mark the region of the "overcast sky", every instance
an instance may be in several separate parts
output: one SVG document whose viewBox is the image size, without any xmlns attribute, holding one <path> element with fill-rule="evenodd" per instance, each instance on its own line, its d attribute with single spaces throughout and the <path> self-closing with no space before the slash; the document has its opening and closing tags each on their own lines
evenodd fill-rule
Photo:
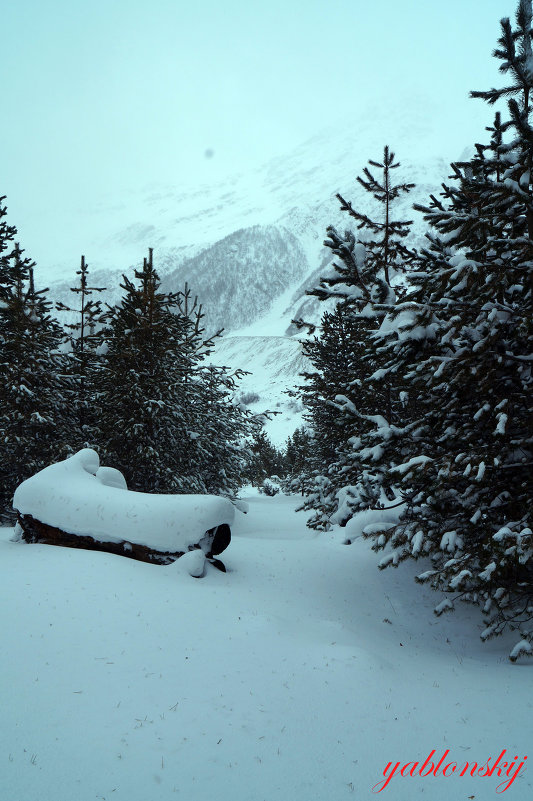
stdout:
<svg viewBox="0 0 533 801">
<path fill-rule="evenodd" d="M 366 108 L 370 100 L 385 104 L 391 99 L 422 108 L 428 97 L 439 135 L 429 145 L 432 152 L 451 151 L 482 137 L 482 126 L 491 122 L 491 111 L 480 101 L 466 100 L 469 89 L 484 89 L 501 81 L 491 52 L 496 43 L 501 16 L 514 16 L 515 0 L 447 0 L 439 2 L 416 0 L 246 0 L 189 0 L 4 0 L 2 11 L 2 46 L 0 69 L 4 117 L 0 132 L 0 194 L 8 195 L 9 219 L 21 229 L 31 229 L 31 222 L 45 206 L 68 206 L 81 197 L 118 196 L 127 189 L 162 180 L 185 185 L 245 169 L 293 147 L 323 127 Z"/>
</svg>

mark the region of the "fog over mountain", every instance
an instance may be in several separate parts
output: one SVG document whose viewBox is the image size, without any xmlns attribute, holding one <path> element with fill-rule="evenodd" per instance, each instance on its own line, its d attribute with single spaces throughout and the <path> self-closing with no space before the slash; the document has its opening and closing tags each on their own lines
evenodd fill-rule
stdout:
<svg viewBox="0 0 533 801">
<path fill-rule="evenodd" d="M 248 274 L 250 282 L 259 279 L 270 247 L 275 287 L 268 293 L 272 300 L 282 289 L 282 285 L 320 267 L 324 257 L 322 245 L 327 225 L 349 226 L 348 217 L 340 213 L 335 194 L 340 192 L 357 206 L 365 194 L 355 179 L 370 158 L 379 159 L 387 143 L 402 163 L 397 176 L 416 184 L 416 189 L 397 203 L 396 215 L 413 220 L 412 202 L 426 200 L 449 173 L 449 161 L 461 154 L 448 152 L 442 131 L 432 129 L 431 104 L 420 101 L 417 116 L 398 109 L 369 108 L 360 115 L 346 119 L 346 125 L 326 128 L 286 154 L 266 162 L 261 168 L 236 174 L 213 183 L 194 186 L 154 185 L 114 198 L 103 195 L 95 206 L 65 209 L 59 213 L 64 229 L 60 236 L 49 226 L 40 239 L 40 252 L 29 254 L 36 259 L 42 282 L 70 283 L 82 252 L 86 256 L 94 280 L 101 283 L 105 277 L 114 296 L 120 275 L 139 263 L 151 246 L 161 275 L 172 274 L 171 282 L 178 285 L 187 279 L 195 292 L 217 281 L 206 277 L 209 271 L 219 268 L 227 281 L 233 264 L 240 275 Z M 286 258 L 298 261 L 292 271 L 280 266 L 279 283 L 276 266 Z M 421 219 L 414 226 L 414 239 L 420 239 L 424 233 Z M 226 328 L 244 324 L 236 317 L 226 321 Z M 243 279 L 235 279 L 235 288 L 246 285 Z M 302 253 L 295 254 L 295 248 L 304 254 L 308 265 L 302 263 Z M 275 225 L 278 234 L 264 229 Z M 241 297 L 235 296 L 232 303 L 241 304 Z M 235 241 L 220 242 L 233 235 Z M 228 300 L 229 290 L 224 296 L 224 306 Z M 257 312 L 265 311 L 259 303 Z"/>
<path fill-rule="evenodd" d="M 305 291 L 316 283 L 331 262 L 331 252 L 322 245 L 328 224 L 344 229 L 353 227 L 350 218 L 339 210 L 336 192 L 368 212 L 368 195 L 355 180 L 369 159 L 380 160 L 385 142 L 391 146 L 401 164 L 394 178 L 417 184 L 413 191 L 396 202 L 395 218 L 414 221 L 410 244 L 421 246 L 426 228 L 421 216 L 412 210 L 413 202 L 426 202 L 450 173 L 449 158 L 431 155 L 432 134 L 429 115 L 391 119 L 377 109 L 362 118 L 351 121 L 345 128 L 326 129 L 282 157 L 275 158 L 256 171 L 239 174 L 217 183 L 187 189 L 171 186 L 153 186 L 122 198 L 119 204 L 103 202 L 90 216 L 77 219 L 77 230 L 91 228 L 84 251 L 90 266 L 92 284 L 107 287 L 107 300 L 119 298 L 121 276 L 140 264 L 149 247 L 154 248 L 154 259 L 165 290 L 181 291 L 186 283 L 203 306 L 207 331 L 226 330 L 216 354 L 218 360 L 254 372 L 244 383 L 243 394 L 258 394 L 257 407 L 279 403 L 285 419 L 278 418 L 269 428 L 275 441 L 285 437 L 299 421 L 294 403 L 280 394 L 280 364 L 288 387 L 298 383 L 303 361 L 295 358 L 295 328 L 290 321 L 297 316 L 317 323 L 323 310 L 316 299 L 307 297 Z M 77 265 L 42 260 L 39 275 L 48 278 L 53 296 L 66 301 Z M 275 364 L 278 372 L 275 379 L 271 368 Z"/>
</svg>

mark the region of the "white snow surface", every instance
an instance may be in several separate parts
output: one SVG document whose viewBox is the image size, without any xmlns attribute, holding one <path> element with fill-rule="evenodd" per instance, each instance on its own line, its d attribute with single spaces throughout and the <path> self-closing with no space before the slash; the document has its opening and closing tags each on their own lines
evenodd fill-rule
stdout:
<svg viewBox="0 0 533 801">
<path fill-rule="evenodd" d="M 126 481 L 117 469 L 100 467 L 98 454 L 94 450 L 86 448 L 65 460 L 49 466 L 21 484 L 14 494 L 13 507 L 23 514 L 28 514 L 42 522 L 72 534 L 88 535 L 99 541 L 119 542 L 126 541 L 150 547 L 163 552 L 187 551 L 189 546 L 196 544 L 208 530 L 223 523 L 232 524 L 234 517 L 234 508 L 227 499 L 208 495 L 157 495 L 127 490 Z"/>
<path fill-rule="evenodd" d="M 496 638 L 482 645 L 478 613 L 466 605 L 437 619 L 432 611 L 440 596 L 412 581 L 420 562 L 378 572 L 378 557 L 362 538 L 345 547 L 343 528 L 318 536 L 305 528 L 305 514 L 293 512 L 300 499 L 278 495 L 271 498 L 248 493 L 249 514 L 237 512 L 231 548 L 225 553 L 226 575 L 208 565 L 204 579 L 192 579 L 178 563 L 164 568 L 103 553 L 11 542 L 12 528 L 0 531 L 0 606 L 3 610 L 0 751 L 0 798 L 10 801 L 167 801 L 178 798 L 194 801 L 336 801 L 373 798 L 372 788 L 383 779 L 388 763 L 424 762 L 434 749 L 434 764 L 449 750 L 444 765 L 454 760 L 460 768 L 452 775 L 411 776 L 398 770 L 378 796 L 396 801 L 499 798 L 495 791 L 506 776 L 457 775 L 466 762 L 492 763 L 505 748 L 503 760 L 524 759 L 531 742 L 531 660 L 507 661 L 516 638 Z M 528 762 L 503 797 L 520 801 L 532 797 L 532 776 Z"/>
</svg>

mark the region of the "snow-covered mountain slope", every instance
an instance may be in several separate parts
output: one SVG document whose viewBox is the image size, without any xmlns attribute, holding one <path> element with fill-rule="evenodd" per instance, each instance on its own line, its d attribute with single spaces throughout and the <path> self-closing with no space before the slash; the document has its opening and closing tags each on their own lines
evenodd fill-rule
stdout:
<svg viewBox="0 0 533 801">
<path fill-rule="evenodd" d="M 169 268 L 176 261 L 171 252 L 164 253 L 159 262 L 165 275 L 162 285 L 163 289 L 178 291 L 187 284 L 202 304 L 205 314 L 204 324 L 209 332 L 222 328 L 231 331 L 253 323 L 269 311 L 273 299 L 285 291 L 287 287 L 300 280 L 310 271 L 305 253 L 296 237 L 286 229 L 270 225 L 266 226 L 254 226 L 236 231 L 169 272 Z"/>
<path fill-rule="evenodd" d="M 253 323 L 269 312 L 273 301 L 289 287 L 299 284 L 308 274 L 310 269 L 305 252 L 296 236 L 284 227 L 272 225 L 255 225 L 232 233 L 189 258 L 183 258 L 183 251 L 177 248 L 162 250 L 156 257 L 156 266 L 162 280 L 161 291 L 183 291 L 186 284 L 201 303 L 206 331 L 211 334 L 220 329 L 231 331 Z M 90 286 L 107 287 L 101 297 L 109 303 L 117 301 L 121 295 L 122 271 L 90 270 Z M 68 305 L 73 300 L 69 281 L 57 281 L 51 288 L 53 297 Z M 133 279 L 133 269 L 123 271 Z"/>
<path fill-rule="evenodd" d="M 238 396 L 241 401 L 256 414 L 268 410 L 275 413 L 270 422 L 266 422 L 265 429 L 274 444 L 280 448 L 285 445 L 286 440 L 303 421 L 302 415 L 303 407 L 298 399 L 287 394 L 287 389 L 294 389 L 295 385 L 301 382 L 299 374 L 308 367 L 307 360 L 302 353 L 299 341 L 290 337 L 261 335 L 224 336 L 218 343 L 212 359 L 233 369 L 241 368 L 250 372 L 240 382 Z"/>
<path fill-rule="evenodd" d="M 226 574 L 210 569 L 203 580 L 191 578 L 180 561 L 165 568 L 102 553 L 10 542 L 8 529 L 0 533 L 0 604 L 3 611 L 0 752 L 0 797 L 4 801 L 149 801 L 227 799 L 234 801 L 347 801 L 373 798 L 372 788 L 385 780 L 385 767 L 412 763 L 402 775 L 398 768 L 379 797 L 396 801 L 497 798 L 496 789 L 515 801 L 531 798 L 532 778 L 528 761 L 506 790 L 531 742 L 531 664 L 510 664 L 506 657 L 517 633 L 481 644 L 476 626 L 479 612 L 460 606 L 453 617 L 436 618 L 432 611 L 438 596 L 411 580 L 422 565 L 402 564 L 397 570 L 377 570 L 378 557 L 361 538 L 349 547 L 342 545 L 343 530 L 315 537 L 305 526 L 305 515 L 294 513 L 297 497 L 260 497 L 250 494 L 248 515 L 237 512 L 232 541 L 225 554 Z M 466 763 L 491 766 L 505 748 L 501 763 L 519 757 L 509 774 L 460 773 Z M 433 765 L 448 754 L 437 775 L 418 771 L 433 750 Z"/>
</svg>

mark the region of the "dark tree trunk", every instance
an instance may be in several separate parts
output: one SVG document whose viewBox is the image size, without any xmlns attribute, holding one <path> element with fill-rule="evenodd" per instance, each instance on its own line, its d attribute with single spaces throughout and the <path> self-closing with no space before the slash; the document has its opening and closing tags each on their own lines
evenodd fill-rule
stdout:
<svg viewBox="0 0 533 801">
<path fill-rule="evenodd" d="M 112 553 L 121 556 L 154 564 L 167 565 L 184 555 L 184 552 L 165 552 L 125 540 L 121 542 L 105 541 L 99 541 L 88 535 L 76 535 L 65 532 L 60 529 L 41 522 L 29 515 L 18 514 L 18 522 L 23 530 L 22 539 L 28 543 L 36 543 Z M 207 558 L 220 569 L 225 569 L 220 561 L 213 558 L 227 548 L 231 540 L 230 526 L 223 524 L 206 532 L 198 544 L 189 549 L 200 548 L 205 552 Z"/>
</svg>

